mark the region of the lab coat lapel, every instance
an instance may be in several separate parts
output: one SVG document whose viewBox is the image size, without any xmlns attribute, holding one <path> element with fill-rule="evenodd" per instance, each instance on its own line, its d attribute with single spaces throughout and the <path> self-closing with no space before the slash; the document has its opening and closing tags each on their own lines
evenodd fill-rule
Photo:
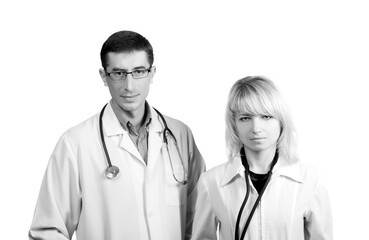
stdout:
<svg viewBox="0 0 369 240">
<path fill-rule="evenodd" d="M 108 137 L 116 135 L 123 135 L 119 144 L 121 148 L 128 152 L 136 158 L 143 162 L 144 164 L 144 161 L 141 156 L 128 134 L 121 126 L 112 108 L 111 107 L 110 102 L 106 108 L 105 113 L 103 117 L 104 128 Z"/>
<path fill-rule="evenodd" d="M 142 157 L 137 148 L 132 141 L 127 132 L 124 132 L 120 143 L 120 147 L 127 151 L 128 152 L 136 158 L 143 162 L 144 164 L 144 161 Z"/>
<path fill-rule="evenodd" d="M 150 166 L 154 166 L 156 162 L 159 158 L 158 157 L 159 154 L 161 154 L 161 150 L 163 145 L 163 137 L 162 139 L 163 126 L 160 120 L 160 118 L 156 112 L 153 108 L 151 108 L 152 120 L 149 132 L 149 137 L 148 158 L 148 165 Z"/>
</svg>

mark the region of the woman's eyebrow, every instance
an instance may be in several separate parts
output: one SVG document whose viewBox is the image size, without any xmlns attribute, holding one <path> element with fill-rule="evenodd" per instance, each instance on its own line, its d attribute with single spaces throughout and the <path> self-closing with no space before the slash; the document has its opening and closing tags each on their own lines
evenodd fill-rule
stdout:
<svg viewBox="0 0 369 240">
<path fill-rule="evenodd" d="M 246 113 L 239 113 L 236 115 L 240 116 L 244 116 L 249 117 L 254 116 L 254 114 Z"/>
</svg>

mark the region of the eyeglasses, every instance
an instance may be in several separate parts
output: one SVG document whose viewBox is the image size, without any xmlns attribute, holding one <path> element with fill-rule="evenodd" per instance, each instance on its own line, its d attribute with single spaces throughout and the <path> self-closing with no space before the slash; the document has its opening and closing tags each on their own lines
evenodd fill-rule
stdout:
<svg viewBox="0 0 369 240">
<path fill-rule="evenodd" d="M 147 69 L 138 69 L 130 72 L 122 71 L 118 71 L 106 72 L 106 73 L 112 80 L 117 81 L 122 81 L 126 79 L 129 73 L 130 74 L 131 74 L 133 79 L 139 79 L 147 77 L 151 71 L 151 68 L 153 67 L 151 67 Z"/>
</svg>

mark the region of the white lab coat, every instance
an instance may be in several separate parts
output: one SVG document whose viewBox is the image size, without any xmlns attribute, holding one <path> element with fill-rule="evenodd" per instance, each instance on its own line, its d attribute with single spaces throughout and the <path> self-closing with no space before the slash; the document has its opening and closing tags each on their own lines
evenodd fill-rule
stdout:
<svg viewBox="0 0 369 240">
<path fill-rule="evenodd" d="M 173 177 L 162 136 L 163 125 L 156 112 L 151 108 L 152 119 L 149 129 L 148 165 L 147 166 L 127 133 L 121 126 L 109 103 L 104 112 L 103 120 L 105 140 L 112 164 L 119 167 L 120 172 L 117 178 L 110 180 L 105 177 L 104 172 L 107 165 L 99 134 L 98 114 L 64 133 L 59 140 L 51 157 L 43 180 L 32 224 L 29 233 L 30 239 L 71 239 L 75 230 L 78 240 L 120 240 L 124 239 L 165 240 L 188 239 L 190 236 L 196 196 L 195 186 L 201 173 L 205 170 L 204 162 L 196 146 L 190 129 L 180 121 L 166 117 L 167 124 L 177 138 L 178 144 L 188 176 L 188 181 L 187 185 L 178 184 Z M 172 158 L 175 173 L 178 179 L 182 179 L 183 173 L 181 162 L 174 151 Z"/>
<path fill-rule="evenodd" d="M 315 169 L 304 164 L 298 163 L 289 165 L 280 158 L 273 171 L 272 177 L 252 218 L 244 239 L 277 240 L 332 240 L 332 217 L 328 194 L 321 178 Z M 239 210 L 245 196 L 246 189 L 244 169 L 239 156 L 201 175 L 198 184 L 198 198 L 196 204 L 192 240 L 217 239 L 217 227 L 219 227 L 219 239 L 224 240 L 235 239 L 235 226 Z M 251 191 L 240 222 L 240 236 L 250 212 L 259 195 L 250 180 Z"/>
</svg>

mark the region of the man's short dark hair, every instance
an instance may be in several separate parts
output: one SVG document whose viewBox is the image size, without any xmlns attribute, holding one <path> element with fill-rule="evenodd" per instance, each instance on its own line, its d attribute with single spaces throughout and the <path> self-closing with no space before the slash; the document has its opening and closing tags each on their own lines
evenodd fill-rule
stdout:
<svg viewBox="0 0 369 240">
<path fill-rule="evenodd" d="M 100 55 L 102 66 L 105 70 L 107 66 L 107 54 L 110 52 L 114 53 L 118 53 L 138 51 L 145 51 L 150 65 L 151 67 L 154 61 L 153 49 L 150 43 L 146 38 L 139 34 L 135 32 L 131 31 L 120 31 L 111 35 L 104 43 L 101 49 Z"/>
</svg>

